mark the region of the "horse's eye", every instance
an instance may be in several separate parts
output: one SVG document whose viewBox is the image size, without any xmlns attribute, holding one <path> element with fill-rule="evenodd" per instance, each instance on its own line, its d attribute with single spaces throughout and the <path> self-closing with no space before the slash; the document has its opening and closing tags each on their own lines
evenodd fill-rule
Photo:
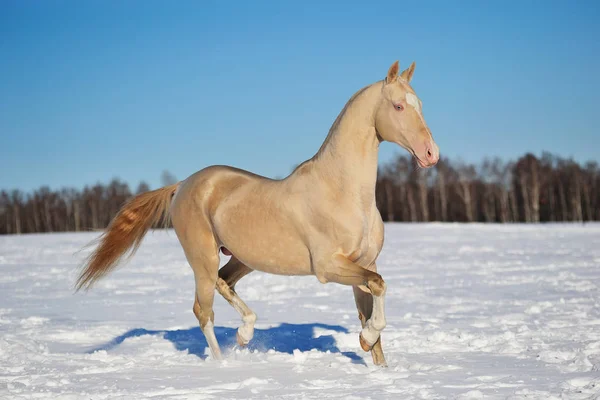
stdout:
<svg viewBox="0 0 600 400">
<path fill-rule="evenodd" d="M 405 108 L 400 104 L 396 104 L 398 105 L 394 105 L 395 109 L 399 111 L 401 111 Z"/>
</svg>

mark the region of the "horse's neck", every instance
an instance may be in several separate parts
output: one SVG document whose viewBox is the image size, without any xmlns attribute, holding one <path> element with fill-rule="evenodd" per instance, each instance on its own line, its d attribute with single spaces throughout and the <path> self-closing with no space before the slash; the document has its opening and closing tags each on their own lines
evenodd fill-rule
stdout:
<svg viewBox="0 0 600 400">
<path fill-rule="evenodd" d="M 325 141 L 313 159 L 313 166 L 320 175 L 326 177 L 327 183 L 351 196 L 356 196 L 362 205 L 369 207 L 375 198 L 375 188 L 377 172 L 379 141 L 374 126 L 374 113 L 380 94 L 380 88 L 378 84 L 374 84 L 363 89 L 355 94 L 348 102 L 334 123 Z"/>
</svg>

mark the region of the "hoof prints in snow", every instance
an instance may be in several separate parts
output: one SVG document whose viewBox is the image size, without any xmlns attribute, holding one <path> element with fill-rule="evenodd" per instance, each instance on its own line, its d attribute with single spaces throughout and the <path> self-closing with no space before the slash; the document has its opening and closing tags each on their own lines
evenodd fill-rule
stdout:
<svg viewBox="0 0 600 400">
<path fill-rule="evenodd" d="M 235 336 L 240 316 L 218 295 L 215 302 L 216 334 L 225 352 L 225 362 L 212 361 L 192 311 L 194 285 L 192 275 L 173 233 L 151 233 L 131 262 L 86 293 L 73 294 L 72 286 L 79 263 L 89 250 L 73 255 L 74 249 L 89 242 L 94 234 L 64 234 L 0 237 L 0 398 L 129 399 L 316 398 L 502 398 L 593 398 L 600 393 L 600 225 L 523 225 L 386 224 L 386 243 L 377 267 L 388 283 L 386 307 L 388 325 L 382 336 L 389 369 L 374 368 L 370 356 L 360 350 L 358 339 L 360 328 L 350 288 L 332 284 L 322 285 L 313 277 L 284 277 L 254 273 L 243 279 L 236 289 L 258 316 L 254 340 L 244 350 L 237 347 Z"/>
</svg>

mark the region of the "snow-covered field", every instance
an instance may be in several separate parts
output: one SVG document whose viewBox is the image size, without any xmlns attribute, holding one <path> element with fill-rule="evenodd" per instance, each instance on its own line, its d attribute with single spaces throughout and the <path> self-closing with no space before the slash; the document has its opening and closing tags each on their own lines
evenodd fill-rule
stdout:
<svg viewBox="0 0 600 400">
<path fill-rule="evenodd" d="M 72 286 L 79 262 L 89 250 L 76 252 L 96 234 L 56 234 L 0 237 L 0 398 L 119 399 L 257 399 L 342 398 L 346 399 L 477 398 L 555 398 L 584 399 L 600 397 L 600 225 L 494 226 L 479 225 L 395 224 L 386 225 L 386 243 L 377 265 L 388 285 L 386 308 L 388 325 L 382 337 L 389 368 L 374 368 L 370 356 L 359 348 L 358 337 L 360 325 L 350 288 L 334 284 L 322 285 L 313 277 L 281 277 L 256 272 L 243 279 L 237 287 L 239 294 L 258 315 L 256 336 L 247 349 L 238 349 L 234 334 L 241 321 L 237 313 L 218 295 L 215 303 L 216 333 L 227 358 L 223 363 L 212 360 L 193 313 L 193 276 L 173 232 L 151 232 L 132 261 L 87 293 L 73 293 Z"/>
</svg>

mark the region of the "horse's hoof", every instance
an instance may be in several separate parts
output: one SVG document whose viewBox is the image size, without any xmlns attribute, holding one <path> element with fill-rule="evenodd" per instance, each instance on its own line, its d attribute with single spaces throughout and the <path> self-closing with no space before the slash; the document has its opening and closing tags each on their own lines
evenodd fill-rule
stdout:
<svg viewBox="0 0 600 400">
<path fill-rule="evenodd" d="M 374 365 L 375 365 L 381 368 L 387 368 L 388 366 L 387 362 L 384 360 L 374 360 Z"/>
<path fill-rule="evenodd" d="M 369 352 L 372 348 L 373 346 L 368 344 L 364 338 L 363 338 L 362 334 L 363 333 L 359 334 L 359 340 L 361 348 L 366 352 Z"/>
<path fill-rule="evenodd" d="M 245 346 L 249 343 L 243 340 L 239 332 L 237 332 L 236 335 L 237 342 L 240 347 L 247 347 Z"/>
</svg>

